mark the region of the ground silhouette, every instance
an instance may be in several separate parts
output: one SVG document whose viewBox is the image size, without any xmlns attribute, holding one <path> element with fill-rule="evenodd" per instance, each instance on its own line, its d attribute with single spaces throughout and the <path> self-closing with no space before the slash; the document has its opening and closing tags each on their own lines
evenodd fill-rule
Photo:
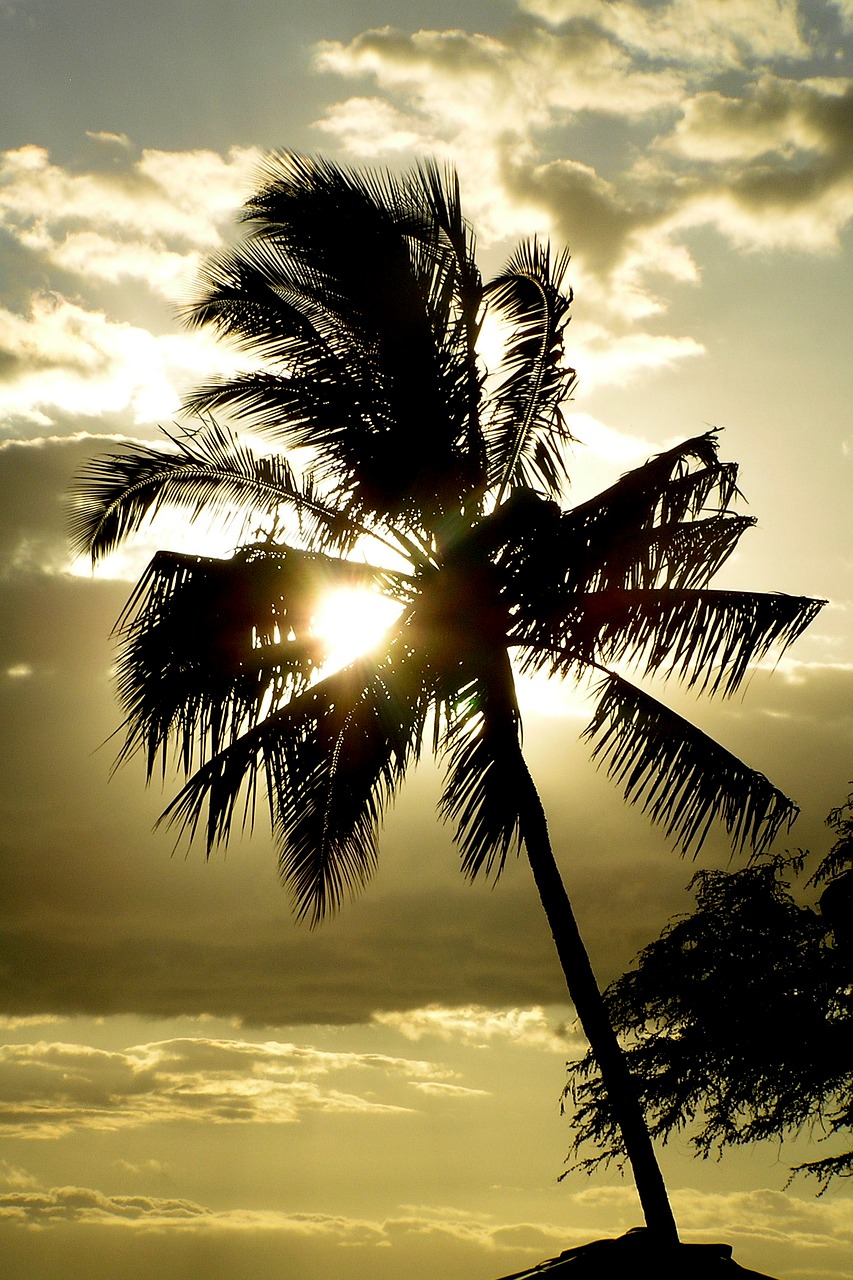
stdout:
<svg viewBox="0 0 853 1280">
<path fill-rule="evenodd" d="M 565 1251 L 557 1257 L 500 1279 L 505 1280 L 588 1280 L 620 1280 L 624 1277 L 639 1280 L 775 1280 L 765 1274 L 742 1267 L 733 1260 L 731 1246 L 716 1243 L 698 1244 L 662 1242 L 645 1228 L 637 1228 L 619 1237 L 597 1240 Z"/>
</svg>

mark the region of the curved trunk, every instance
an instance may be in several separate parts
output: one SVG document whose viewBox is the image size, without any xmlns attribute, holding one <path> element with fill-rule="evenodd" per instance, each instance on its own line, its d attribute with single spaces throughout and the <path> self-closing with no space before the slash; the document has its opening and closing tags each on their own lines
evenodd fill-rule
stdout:
<svg viewBox="0 0 853 1280">
<path fill-rule="evenodd" d="M 527 793 L 521 806 L 524 841 L 534 878 L 556 947 L 570 996 L 597 1063 L 621 1133 L 648 1229 L 655 1232 L 662 1240 L 678 1243 L 677 1229 L 663 1179 L 635 1087 L 611 1023 L 552 850 L 544 809 L 526 765 Z"/>
</svg>

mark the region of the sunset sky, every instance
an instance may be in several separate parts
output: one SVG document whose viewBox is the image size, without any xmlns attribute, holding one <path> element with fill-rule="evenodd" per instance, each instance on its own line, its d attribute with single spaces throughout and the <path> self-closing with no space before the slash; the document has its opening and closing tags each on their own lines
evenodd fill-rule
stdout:
<svg viewBox="0 0 853 1280">
<path fill-rule="evenodd" d="M 566 1060 L 583 1050 L 526 863 L 512 862 L 496 887 L 463 881 L 449 833 L 434 817 L 439 775 L 422 765 L 385 823 L 379 875 L 364 895 L 315 932 L 294 923 L 264 827 L 211 858 L 152 827 L 167 798 L 134 763 L 110 778 L 119 714 L 111 683 L 111 626 L 154 546 L 225 547 L 207 532 L 161 527 L 93 574 L 68 554 L 62 501 L 84 459 L 174 422 L 184 392 L 237 358 L 175 319 L 205 257 L 229 236 L 264 151 L 276 147 L 323 153 L 343 162 L 404 167 L 428 153 L 456 164 L 486 275 L 500 267 L 516 239 L 536 232 L 570 246 L 576 299 L 567 350 L 580 378 L 568 420 L 578 443 L 571 503 L 681 438 L 722 426 L 721 456 L 741 463 L 740 486 L 758 523 L 724 573 L 726 585 L 825 597 L 830 604 L 776 670 L 756 669 L 743 697 L 710 705 L 668 688 L 665 697 L 794 797 L 803 814 L 777 847 L 827 849 L 826 812 L 845 798 L 853 773 L 853 307 L 853 0 L 240 0 L 0 0 L 0 700 L 2 707 L 0 890 L 0 1264 L 25 1280 L 435 1280 L 494 1280 L 577 1243 L 640 1223 L 632 1185 L 615 1170 L 558 1181 L 572 1134 L 558 1110 Z M 526 690 L 525 743 L 550 819 L 555 848 L 600 980 L 613 978 L 672 915 L 689 909 L 693 870 L 593 766 L 578 738 L 591 709 L 576 690 Z M 739 1262 L 790 1280 L 850 1280 L 853 1203 L 849 1182 L 817 1199 L 811 1182 L 786 1183 L 789 1164 L 827 1150 L 803 1138 L 697 1162 L 684 1136 L 661 1153 L 684 1239 L 729 1241 Z M 728 849 L 715 835 L 698 865 L 726 865 Z"/>
</svg>

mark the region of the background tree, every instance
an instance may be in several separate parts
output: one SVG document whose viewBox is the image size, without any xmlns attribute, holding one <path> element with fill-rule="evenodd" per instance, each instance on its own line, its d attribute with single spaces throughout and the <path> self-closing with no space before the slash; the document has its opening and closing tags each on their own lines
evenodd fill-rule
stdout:
<svg viewBox="0 0 853 1280">
<path fill-rule="evenodd" d="M 453 824 L 466 876 L 498 876 L 513 848 L 527 853 L 575 1007 L 607 1084 L 649 1226 L 670 1240 L 678 1237 L 652 1146 L 554 859 L 542 805 L 522 753 L 516 671 L 597 678 L 597 711 L 587 732 L 595 755 L 682 848 L 696 848 L 717 816 L 737 846 L 766 847 L 796 808 L 766 780 L 614 669 L 625 659 L 711 693 L 731 693 L 767 647 L 788 645 L 813 618 L 821 602 L 786 596 L 711 590 L 709 583 L 753 521 L 735 513 L 736 467 L 719 461 L 714 431 L 685 440 L 573 510 L 560 507 L 569 434 L 561 412 L 576 377 L 562 356 L 571 295 L 564 282 L 568 258 L 534 239 L 522 244 L 493 282 L 482 283 L 455 178 L 426 163 L 410 175 L 352 172 L 322 161 L 282 153 L 270 159 L 244 212 L 246 236 L 208 264 L 200 297 L 186 312 L 190 325 L 207 325 L 251 354 L 247 371 L 200 387 L 185 404 L 204 424 L 157 447 L 138 445 L 93 462 L 79 479 L 72 508 L 75 541 L 97 561 L 165 506 L 237 521 L 237 551 L 223 559 L 160 551 L 149 565 L 119 622 L 119 690 L 125 709 L 123 759 L 139 749 L 151 774 L 173 754 L 188 780 L 165 815 L 212 846 L 229 838 L 235 818 L 254 819 L 257 784 L 264 783 L 284 881 L 300 916 L 316 922 L 371 877 L 381 813 L 426 742 L 445 764 L 440 814 Z M 395 600 L 400 614 L 379 647 L 338 672 L 324 675 L 313 622 L 323 591 L 358 580 Z M 477 352 L 481 326 L 488 315 L 505 335 L 501 361 L 488 371 Z M 250 449 L 244 428 L 260 435 L 263 451 Z"/>
<path fill-rule="evenodd" d="M 726 1146 L 795 1135 L 804 1128 L 830 1138 L 849 1136 L 853 1126 L 853 799 L 853 794 L 827 818 L 836 840 L 808 884 L 824 887 L 815 907 L 796 900 L 788 878 L 802 869 L 803 858 L 768 857 L 737 871 L 702 871 L 693 879 L 698 906 L 693 913 L 675 921 L 639 957 L 635 969 L 610 986 L 605 996 L 614 1025 L 629 1041 L 628 1057 L 653 1134 L 665 1138 L 675 1130 L 692 1127 L 691 1142 L 702 1156 Z M 620 1135 L 593 1062 L 588 1058 L 571 1066 L 569 1092 L 579 1104 L 574 1152 L 584 1140 L 594 1139 L 598 1153 L 583 1162 L 588 1166 L 620 1154 Z M 853 1148 L 798 1165 L 795 1171 L 816 1175 L 823 1189 L 835 1175 L 853 1175 Z"/>
</svg>

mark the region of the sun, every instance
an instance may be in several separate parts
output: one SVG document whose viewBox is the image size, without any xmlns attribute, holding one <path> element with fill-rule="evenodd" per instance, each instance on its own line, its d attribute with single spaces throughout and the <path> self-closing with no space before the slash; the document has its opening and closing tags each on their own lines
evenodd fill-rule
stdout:
<svg viewBox="0 0 853 1280">
<path fill-rule="evenodd" d="M 321 599 L 314 620 L 312 631 L 324 644 L 327 654 L 323 667 L 325 674 L 339 669 L 374 647 L 399 615 L 401 606 L 370 589 L 354 587 L 331 590 Z"/>
</svg>

